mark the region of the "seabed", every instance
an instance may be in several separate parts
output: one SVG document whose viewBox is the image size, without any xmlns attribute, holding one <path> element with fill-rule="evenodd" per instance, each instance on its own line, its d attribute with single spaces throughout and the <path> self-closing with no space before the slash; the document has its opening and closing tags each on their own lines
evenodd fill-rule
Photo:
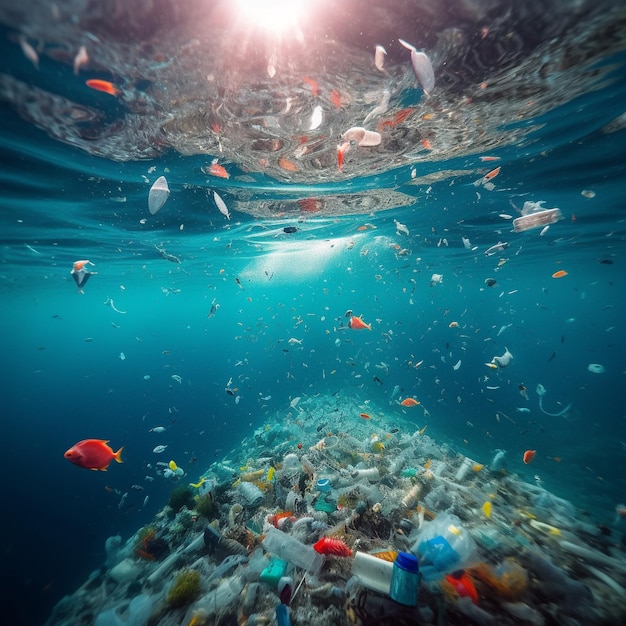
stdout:
<svg viewBox="0 0 626 626">
<path fill-rule="evenodd" d="M 407 421 L 424 413 L 419 406 L 408 409 L 398 423 L 399 406 L 381 409 L 336 395 L 295 399 L 287 410 L 272 416 L 225 459 L 213 464 L 197 481 L 188 475 L 178 483 L 177 494 L 149 523 L 126 541 L 112 536 L 106 543 L 107 561 L 75 592 L 59 601 L 46 626 L 295 625 L 458 625 L 585 625 L 626 623 L 626 568 L 623 551 L 615 535 L 564 500 L 535 484 L 526 483 L 507 471 L 504 451 L 482 464 L 434 441 L 423 428 Z M 398 552 L 412 552 L 419 558 L 420 578 L 416 606 L 401 605 L 390 598 L 387 575 Z M 368 553 L 385 564 L 367 571 L 354 567 L 358 553 Z"/>
</svg>

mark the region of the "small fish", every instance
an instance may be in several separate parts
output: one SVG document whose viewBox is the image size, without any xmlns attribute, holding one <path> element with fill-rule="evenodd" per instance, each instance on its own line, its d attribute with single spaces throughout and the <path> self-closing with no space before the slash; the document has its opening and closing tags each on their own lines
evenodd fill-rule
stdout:
<svg viewBox="0 0 626 626">
<path fill-rule="evenodd" d="M 557 279 L 562 278 L 568 275 L 568 272 L 564 270 L 558 270 L 552 274 L 552 278 Z"/>
<path fill-rule="evenodd" d="M 411 397 L 406 398 L 400 402 L 400 406 L 401 405 L 405 407 L 411 407 L 416 406 L 420 404 L 420 402 Z"/>
<path fill-rule="evenodd" d="M 371 331 L 371 323 L 367 324 L 359 317 L 355 316 L 351 316 L 348 322 L 348 327 L 352 329 L 357 330 L 367 329 Z"/>
<path fill-rule="evenodd" d="M 491 515 L 492 505 L 491 501 L 487 501 L 482 505 L 481 509 L 486 518 L 489 519 Z"/>
<path fill-rule="evenodd" d="M 35 68 L 39 69 L 39 58 L 37 53 L 28 41 L 24 35 L 19 35 L 19 43 L 21 48 L 24 55 L 35 67 Z"/>
<path fill-rule="evenodd" d="M 500 172 L 502 166 L 500 166 L 492 170 L 482 177 L 474 181 L 473 186 L 477 187 L 481 185 L 487 189 L 491 190 L 495 187 L 490 181 L 497 176 Z"/>
<path fill-rule="evenodd" d="M 74 58 L 73 65 L 73 70 L 75 75 L 78 75 L 81 68 L 86 65 L 89 61 L 89 57 L 85 46 L 81 45 L 78 52 Z"/>
<path fill-rule="evenodd" d="M 109 81 L 98 79 L 88 79 L 85 84 L 92 89 L 117 97 L 122 93 L 114 84 Z"/>
<path fill-rule="evenodd" d="M 153 453 L 159 454 L 164 452 L 167 447 L 167 445 L 158 445 L 153 449 Z"/>
<path fill-rule="evenodd" d="M 315 130 L 322 124 L 323 118 L 323 110 L 321 106 L 317 105 L 314 109 L 311 118 L 310 126 L 309 127 L 309 131 Z"/>
<path fill-rule="evenodd" d="M 498 367 L 495 363 L 489 362 L 484 364 L 491 369 L 498 369 Z"/>
<path fill-rule="evenodd" d="M 399 43 L 411 52 L 411 62 L 414 73 L 426 95 L 430 95 L 435 85 L 435 78 L 432 64 L 428 56 L 422 52 L 418 52 L 415 47 L 402 39 L 398 39 Z"/>
<path fill-rule="evenodd" d="M 217 159 L 216 158 L 206 170 L 208 174 L 218 177 L 228 179 L 230 178 L 230 175 L 225 168 L 217 163 Z"/>
<path fill-rule="evenodd" d="M 338 168 L 340 173 L 344 172 L 343 171 L 343 165 L 345 154 L 350 150 L 351 144 L 348 140 L 340 145 L 337 146 L 337 154 Z"/>
<path fill-rule="evenodd" d="M 522 413 L 530 413 L 530 409 L 525 407 L 516 407 L 516 411 Z"/>
<path fill-rule="evenodd" d="M 375 50 L 374 62 L 375 66 L 379 71 L 383 71 L 384 62 L 384 58 L 387 54 L 385 48 L 381 45 L 376 45 Z"/>
<path fill-rule="evenodd" d="M 409 231 L 406 225 L 403 224 L 394 219 L 394 221 L 396 228 L 396 232 L 399 234 L 404 234 L 408 236 L 409 235 Z"/>
<path fill-rule="evenodd" d="M 152 432 L 159 433 L 165 432 L 165 427 L 157 426 L 159 427 L 155 427 L 149 430 L 148 432 Z"/>
<path fill-rule="evenodd" d="M 213 191 L 213 198 L 216 205 L 219 211 L 230 221 L 230 214 L 226 205 L 224 201 L 216 191 Z"/>
<path fill-rule="evenodd" d="M 79 442 L 65 452 L 64 457 L 77 466 L 87 469 L 105 471 L 108 467 L 111 461 L 114 460 L 118 463 L 122 463 L 121 454 L 123 447 L 119 448 L 116 453 L 107 445 L 109 440 L 91 439 L 87 439 Z"/>
<path fill-rule="evenodd" d="M 482 162 L 488 162 L 495 161 L 499 161 L 501 157 L 491 156 L 483 156 L 479 157 Z"/>
<path fill-rule="evenodd" d="M 170 460 L 168 464 L 169 469 L 170 469 L 174 472 L 178 471 L 178 467 L 174 460 Z"/>
<path fill-rule="evenodd" d="M 508 242 L 500 242 L 500 241 L 496 244 L 495 244 L 487 249 L 484 254 L 487 256 L 491 256 L 499 252 L 501 252 L 509 246 Z"/>
<path fill-rule="evenodd" d="M 457 328 L 459 327 L 459 323 L 455 321 L 453 321 L 449 323 L 449 328 Z"/>
<path fill-rule="evenodd" d="M 360 413 L 360 417 L 364 419 L 370 420 L 371 418 L 371 416 L 369 414 L 365 413 Z"/>
<path fill-rule="evenodd" d="M 419 436 L 420 435 L 423 435 L 425 432 L 428 426 L 427 425 L 418 431 Z"/>
<path fill-rule="evenodd" d="M 526 450 L 523 455 L 523 461 L 525 464 L 529 464 L 534 459 L 536 454 L 536 450 Z"/>
</svg>

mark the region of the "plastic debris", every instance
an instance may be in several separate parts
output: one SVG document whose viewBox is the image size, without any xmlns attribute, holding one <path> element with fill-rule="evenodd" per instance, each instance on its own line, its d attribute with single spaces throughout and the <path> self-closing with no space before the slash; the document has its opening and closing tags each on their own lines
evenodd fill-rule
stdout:
<svg viewBox="0 0 626 626">
<path fill-rule="evenodd" d="M 154 215 L 158 213 L 164 205 L 168 199 L 170 194 L 170 190 L 165 176 L 160 176 L 153 184 L 149 192 L 148 201 L 149 214 Z"/>
</svg>

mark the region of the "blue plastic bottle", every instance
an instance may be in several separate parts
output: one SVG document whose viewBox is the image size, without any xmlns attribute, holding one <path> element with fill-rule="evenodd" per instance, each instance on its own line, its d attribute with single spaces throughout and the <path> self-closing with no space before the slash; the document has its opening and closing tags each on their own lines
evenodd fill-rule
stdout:
<svg viewBox="0 0 626 626">
<path fill-rule="evenodd" d="M 390 596 L 394 601 L 407 606 L 417 606 L 419 578 L 419 567 L 417 558 L 412 553 L 399 552 L 397 557 L 394 562 L 390 588 Z"/>
</svg>

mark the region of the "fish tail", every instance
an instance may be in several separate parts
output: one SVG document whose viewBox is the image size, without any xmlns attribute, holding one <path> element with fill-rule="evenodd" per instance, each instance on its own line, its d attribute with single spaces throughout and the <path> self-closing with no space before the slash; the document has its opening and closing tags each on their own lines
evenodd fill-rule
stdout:
<svg viewBox="0 0 626 626">
<path fill-rule="evenodd" d="M 368 324 L 365 325 L 367 329 L 371 331 L 372 329 L 371 324 L 372 323 Z"/>
<path fill-rule="evenodd" d="M 121 456 L 121 455 L 123 448 L 124 447 L 120 447 L 120 449 L 116 452 L 114 454 L 114 458 L 117 463 L 123 463 Z"/>
</svg>

